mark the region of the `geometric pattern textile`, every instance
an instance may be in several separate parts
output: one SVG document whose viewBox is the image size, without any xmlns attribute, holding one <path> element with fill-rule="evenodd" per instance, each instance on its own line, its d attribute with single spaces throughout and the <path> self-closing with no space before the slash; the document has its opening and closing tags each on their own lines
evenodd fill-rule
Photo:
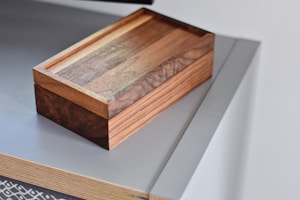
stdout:
<svg viewBox="0 0 300 200">
<path fill-rule="evenodd" d="M 0 200 L 80 200 L 80 198 L 75 197 L 61 193 L 57 192 L 37 186 L 26 183 L 12 179 L 6 177 L 0 176 Z"/>
</svg>

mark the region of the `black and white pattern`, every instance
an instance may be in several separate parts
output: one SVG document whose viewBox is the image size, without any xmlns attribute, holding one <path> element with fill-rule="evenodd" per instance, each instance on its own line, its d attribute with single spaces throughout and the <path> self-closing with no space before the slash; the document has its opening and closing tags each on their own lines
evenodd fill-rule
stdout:
<svg viewBox="0 0 300 200">
<path fill-rule="evenodd" d="M 43 188 L 11 179 L 1 176 L 0 177 L 0 200 L 78 200 L 79 198 L 74 197 L 64 194 L 56 192 Z"/>
</svg>

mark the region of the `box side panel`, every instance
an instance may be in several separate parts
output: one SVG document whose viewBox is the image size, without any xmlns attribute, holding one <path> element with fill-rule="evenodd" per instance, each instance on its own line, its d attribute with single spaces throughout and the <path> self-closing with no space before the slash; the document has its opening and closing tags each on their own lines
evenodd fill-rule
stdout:
<svg viewBox="0 0 300 200">
<path fill-rule="evenodd" d="M 36 84 L 35 85 L 35 92 L 37 112 L 42 115 L 48 118 L 72 131 L 93 142 L 107 149 L 108 149 L 108 120 L 89 111 L 51 92 Z"/>
<path fill-rule="evenodd" d="M 110 149 L 115 147 L 138 130 L 148 123 L 158 115 L 176 102 L 193 89 L 198 86 L 210 77 L 212 75 L 213 53 L 215 52 L 212 50 L 200 59 L 195 62 L 182 71 L 171 78 L 158 88 L 155 89 L 126 109 L 111 119 L 109 121 L 109 145 Z"/>
</svg>

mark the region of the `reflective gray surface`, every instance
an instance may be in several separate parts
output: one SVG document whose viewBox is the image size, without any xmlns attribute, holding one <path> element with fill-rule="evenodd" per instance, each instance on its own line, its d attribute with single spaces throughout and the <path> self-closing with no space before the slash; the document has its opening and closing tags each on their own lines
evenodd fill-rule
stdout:
<svg viewBox="0 0 300 200">
<path fill-rule="evenodd" d="M 190 156 L 188 161 L 182 160 L 186 173 L 182 173 L 182 179 L 178 178 L 172 183 L 180 183 L 174 195 L 181 191 L 194 170 L 194 165 L 199 162 L 217 125 L 226 109 L 226 105 L 222 106 L 217 120 L 213 123 L 210 131 L 206 133 L 206 139 L 202 140 L 202 135 L 197 135 L 195 141 L 190 135 L 193 130 L 199 130 L 199 126 L 194 126 L 201 120 L 209 120 L 201 111 L 192 122 L 191 126 L 187 127 L 203 98 L 214 81 L 219 70 L 224 64 L 231 65 L 233 71 L 241 65 L 248 65 L 246 61 L 238 57 L 243 56 L 251 60 L 256 43 L 249 41 L 241 41 L 245 46 L 238 48 L 239 54 L 232 54 L 233 47 L 239 40 L 227 37 L 217 36 L 213 78 L 203 84 L 123 143 L 110 152 L 88 141 L 60 126 L 36 114 L 33 88 L 32 67 L 100 28 L 117 20 L 119 17 L 61 7 L 28 1 L 5 0 L 0 2 L 0 89 L 0 152 L 9 155 L 98 179 L 107 181 L 144 191 L 160 195 L 167 195 L 164 191 L 173 193 L 174 187 L 166 188 L 165 181 L 173 172 L 181 171 L 175 163 L 180 162 L 181 156 L 192 150 L 197 152 L 197 156 Z M 232 91 L 226 99 L 227 105 L 239 82 L 238 80 L 231 89 L 231 85 L 224 85 Z M 212 96 L 223 97 L 225 91 L 217 89 L 208 93 Z M 230 71 L 222 75 L 221 84 L 225 84 L 222 79 L 232 79 L 226 77 Z M 244 71 L 233 76 L 242 79 Z M 199 110 L 206 108 L 205 99 Z M 218 107 L 218 102 L 214 102 L 213 107 Z M 183 134 L 187 128 L 187 134 Z M 189 148 L 185 148 L 188 143 Z"/>
<path fill-rule="evenodd" d="M 221 69 L 200 106 L 173 153 L 171 157 L 155 184 L 151 191 L 151 194 L 168 198 L 169 199 L 179 199 L 187 185 L 201 159 L 205 152 L 208 145 L 224 115 L 243 77 L 251 63 L 254 56 L 260 43 L 247 40 L 240 39 L 235 41 L 229 54 L 222 65 Z"/>
</svg>

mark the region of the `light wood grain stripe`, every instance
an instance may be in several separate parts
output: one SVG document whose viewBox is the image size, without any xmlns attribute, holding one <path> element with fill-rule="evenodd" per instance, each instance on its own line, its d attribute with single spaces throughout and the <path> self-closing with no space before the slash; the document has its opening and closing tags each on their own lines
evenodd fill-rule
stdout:
<svg viewBox="0 0 300 200">
<path fill-rule="evenodd" d="M 25 160 L 10 156 L 0 153 L 0 175 L 4 176 L 38 186 L 77 197 L 89 200 L 117 200 L 121 199 L 130 200 L 135 200 L 148 199 L 149 195 L 145 192 L 140 191 L 103 181 L 65 171 L 37 163 L 31 162 Z"/>
<path fill-rule="evenodd" d="M 88 47 L 102 38 L 106 37 L 108 35 L 113 32 L 122 27 L 129 22 L 136 19 L 137 18 L 142 15 L 154 15 L 150 13 L 152 12 L 147 11 L 147 9 L 142 8 L 124 18 L 123 18 L 111 25 L 109 25 L 94 33 L 85 38 L 59 53 L 37 66 L 37 67 L 41 67 L 41 68 L 50 70 L 53 66 L 61 62 L 71 56 L 77 53 L 83 49 Z M 152 16 L 149 17 L 152 18 Z"/>
<path fill-rule="evenodd" d="M 134 29 L 144 23 L 145 23 L 153 18 L 153 15 L 152 15 L 142 14 L 144 15 L 139 15 L 134 18 L 134 20 L 127 20 L 120 25 L 118 25 L 118 29 L 116 29 L 108 27 L 110 29 L 106 30 L 105 35 L 102 30 L 92 35 L 98 39 L 84 48 L 81 48 L 80 50 L 57 63 L 47 68 L 50 72 L 56 73 L 68 67 L 83 58 L 92 53 L 96 50 L 119 37 Z M 103 37 L 100 36 L 103 34 Z"/>
<path fill-rule="evenodd" d="M 202 38 L 195 34 L 190 33 L 185 30 L 181 29 L 176 29 L 146 48 L 141 51 L 116 67 L 108 71 L 104 74 L 98 78 L 86 85 L 85 88 L 94 92 L 98 94 L 102 98 L 107 99 L 108 102 L 113 101 L 119 96 L 127 90 L 125 89 L 138 80 L 144 75 L 158 67 L 162 63 L 171 58 L 175 55 L 183 53 L 193 45 L 200 42 Z"/>
<path fill-rule="evenodd" d="M 82 85 L 86 84 L 100 76 L 107 71 L 113 68 L 119 64 L 123 62 L 129 57 L 135 54 L 143 49 L 169 32 L 175 29 L 175 27 L 165 23 L 161 20 L 156 20 L 158 19 L 154 18 L 134 28 L 129 30 L 113 40 L 106 43 L 94 50 L 94 51 L 58 72 L 57 74 L 77 84 Z"/>
</svg>

